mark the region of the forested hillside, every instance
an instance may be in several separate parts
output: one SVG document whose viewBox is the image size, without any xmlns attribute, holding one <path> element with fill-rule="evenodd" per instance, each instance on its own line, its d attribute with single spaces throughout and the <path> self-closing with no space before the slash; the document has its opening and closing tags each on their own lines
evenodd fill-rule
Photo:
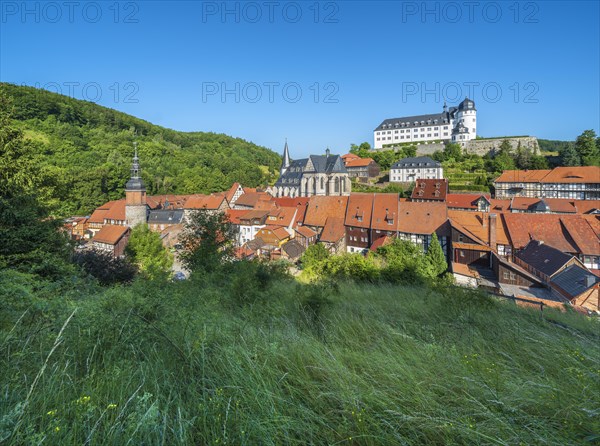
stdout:
<svg viewBox="0 0 600 446">
<path fill-rule="evenodd" d="M 123 197 L 123 188 L 129 173 L 134 140 L 138 140 L 144 180 L 149 194 L 176 193 L 208 193 L 227 189 L 236 180 L 245 186 L 254 187 L 270 182 L 281 158 L 272 151 L 241 139 L 221 134 L 197 132 L 187 133 L 167 129 L 117 111 L 88 102 L 34 88 L 0 83 L 0 92 L 8 96 L 13 118 L 17 127 L 23 130 L 33 162 L 40 168 L 45 180 L 38 192 L 42 202 L 50 207 L 54 215 L 65 216 L 76 214 L 87 214 L 103 202 Z"/>
</svg>

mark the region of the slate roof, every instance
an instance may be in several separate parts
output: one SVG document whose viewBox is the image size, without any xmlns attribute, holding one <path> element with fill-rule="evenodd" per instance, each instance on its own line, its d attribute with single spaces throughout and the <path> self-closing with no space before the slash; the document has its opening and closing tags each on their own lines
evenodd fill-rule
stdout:
<svg viewBox="0 0 600 446">
<path fill-rule="evenodd" d="M 153 224 L 177 224 L 181 223 L 184 213 L 184 209 L 169 210 L 171 209 L 163 209 L 159 210 L 154 210 L 150 211 L 148 219 L 148 223 Z"/>
<path fill-rule="evenodd" d="M 257 237 L 252 240 L 248 241 L 244 246 L 253 251 L 255 251 L 259 249 L 264 246 L 265 246 L 265 243 L 263 239 L 259 237 Z"/>
<path fill-rule="evenodd" d="M 311 157 L 297 160 L 292 160 L 289 166 L 284 173 L 278 179 L 275 186 L 295 185 L 299 185 L 302 178 L 305 173 L 323 173 L 327 174 L 336 173 L 347 173 L 343 160 L 340 155 L 309 155 Z"/>
<path fill-rule="evenodd" d="M 574 257 L 542 242 L 533 239 L 525 248 L 515 253 L 515 256 L 534 268 L 547 276 L 551 276 L 561 269 L 565 264 Z"/>
<path fill-rule="evenodd" d="M 290 258 L 295 259 L 299 258 L 303 254 L 306 249 L 305 247 L 301 245 L 297 240 L 291 240 L 283 244 L 281 248 Z"/>
<path fill-rule="evenodd" d="M 406 168 L 423 167 L 436 168 L 441 167 L 441 163 L 433 160 L 429 157 L 422 156 L 422 157 L 405 158 L 398 161 L 394 163 L 391 167 L 393 169 Z"/>
<path fill-rule="evenodd" d="M 551 279 L 550 284 L 558 287 L 565 292 L 572 298 L 575 298 L 592 287 L 600 281 L 600 279 L 592 273 L 583 268 L 578 265 L 572 265 L 557 274 Z"/>
<path fill-rule="evenodd" d="M 453 107 L 447 112 L 412 116 L 406 117 L 385 119 L 375 130 L 376 131 L 400 128 L 430 126 L 449 125 L 456 108 Z M 423 120 L 424 124 L 420 124 Z"/>
</svg>

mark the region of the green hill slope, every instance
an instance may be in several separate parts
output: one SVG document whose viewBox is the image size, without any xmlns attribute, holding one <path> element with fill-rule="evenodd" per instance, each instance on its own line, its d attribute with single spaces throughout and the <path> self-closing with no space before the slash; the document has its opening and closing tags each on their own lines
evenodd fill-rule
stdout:
<svg viewBox="0 0 600 446">
<path fill-rule="evenodd" d="M 36 157 L 36 162 L 43 170 L 48 180 L 39 192 L 43 201 L 52 207 L 54 214 L 64 216 L 80 213 L 86 214 L 105 201 L 122 197 L 124 185 L 129 174 L 134 139 L 138 141 L 144 179 L 150 194 L 175 193 L 208 193 L 227 189 L 237 180 L 245 186 L 254 187 L 269 182 L 280 163 L 280 156 L 265 148 L 240 139 L 221 134 L 196 132 L 188 133 L 167 129 L 128 115 L 96 104 L 33 88 L 0 83 L 0 91 L 12 98 L 13 116 L 18 127 L 23 130 Z"/>
<path fill-rule="evenodd" d="M 0 270 L 0 330 L 0 386 L 4 400 L 0 406 L 0 441 L 10 444 L 279 445 L 334 444 L 361 445 L 555 445 L 596 444 L 600 438 L 600 365 L 598 321 L 553 310 L 523 309 L 456 289 L 441 293 L 424 287 L 401 287 L 381 285 L 339 284 L 339 290 L 312 288 L 281 278 L 255 289 L 256 281 L 247 275 L 203 276 L 181 283 L 137 282 L 130 286 L 101 290 L 76 288 L 60 293 L 54 285 L 34 286 L 26 275 Z"/>
</svg>

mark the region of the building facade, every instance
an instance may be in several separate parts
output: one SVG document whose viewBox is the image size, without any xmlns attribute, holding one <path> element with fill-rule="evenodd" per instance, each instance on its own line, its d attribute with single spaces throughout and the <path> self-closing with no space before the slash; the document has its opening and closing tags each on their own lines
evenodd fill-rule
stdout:
<svg viewBox="0 0 600 446">
<path fill-rule="evenodd" d="M 445 103 L 442 113 L 387 119 L 382 122 L 374 131 L 374 149 L 383 149 L 387 147 L 405 143 L 425 143 L 437 141 L 449 141 L 457 143 L 465 143 L 470 140 L 476 139 L 476 112 L 475 103 L 466 97 L 457 107 L 447 108 Z"/>
<path fill-rule="evenodd" d="M 328 148 L 325 155 L 312 155 L 305 159 L 291 160 L 288 147 L 286 142 L 284 150 L 282 165 L 280 171 L 280 176 L 275 185 L 267 190 L 273 197 L 288 197 L 333 196 L 345 196 L 350 194 L 351 184 L 348 172 L 345 167 L 342 158 L 338 155 L 331 155 Z"/>
<path fill-rule="evenodd" d="M 417 157 L 415 158 L 405 158 L 393 164 L 390 170 L 389 179 L 390 182 L 408 183 L 416 181 L 418 179 L 443 179 L 443 169 L 441 163 L 438 162 L 428 157 Z"/>
</svg>

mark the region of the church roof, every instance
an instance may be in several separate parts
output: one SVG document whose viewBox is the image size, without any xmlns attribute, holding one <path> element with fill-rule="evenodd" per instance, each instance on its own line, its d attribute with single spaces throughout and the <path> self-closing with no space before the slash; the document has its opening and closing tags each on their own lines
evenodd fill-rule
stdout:
<svg viewBox="0 0 600 446">
<path fill-rule="evenodd" d="M 299 185 L 304 174 L 309 173 L 322 173 L 326 174 L 337 173 L 347 173 L 343 160 L 340 155 L 310 155 L 309 158 L 300 159 L 291 161 L 289 166 L 285 172 L 280 176 L 275 185 L 277 186 L 294 185 Z"/>
</svg>

